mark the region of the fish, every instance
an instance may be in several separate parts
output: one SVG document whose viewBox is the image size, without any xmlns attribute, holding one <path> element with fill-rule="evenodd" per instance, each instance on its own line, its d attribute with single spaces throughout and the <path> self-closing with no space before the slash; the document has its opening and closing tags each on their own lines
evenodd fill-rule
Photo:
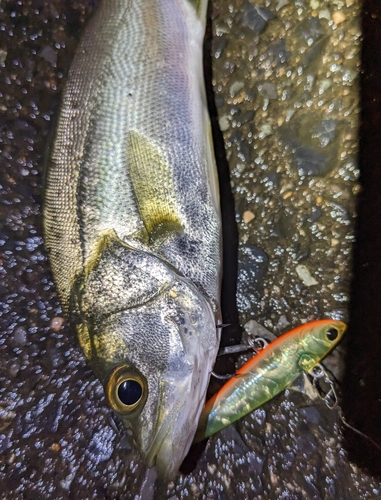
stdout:
<svg viewBox="0 0 381 500">
<path fill-rule="evenodd" d="M 221 224 L 219 190 L 203 74 L 203 43 L 206 21 L 207 0 L 102 0 L 94 15 L 86 27 L 70 69 L 64 91 L 45 179 L 44 222 L 45 243 L 64 314 L 75 327 L 79 343 L 87 360 L 103 386 L 107 403 L 121 419 L 147 466 L 156 468 L 158 476 L 167 479 L 175 475 L 193 440 L 220 342 Z"/>
<path fill-rule="evenodd" d="M 200 442 L 261 406 L 291 385 L 296 378 L 303 372 L 310 372 L 338 343 L 346 330 L 346 324 L 337 320 L 325 319 L 311 322 L 300 326 L 282 335 L 262 349 L 239 369 L 234 376 L 225 383 L 217 393 L 208 400 L 201 414 L 198 430 L 195 437 L 195 442 Z"/>
</svg>

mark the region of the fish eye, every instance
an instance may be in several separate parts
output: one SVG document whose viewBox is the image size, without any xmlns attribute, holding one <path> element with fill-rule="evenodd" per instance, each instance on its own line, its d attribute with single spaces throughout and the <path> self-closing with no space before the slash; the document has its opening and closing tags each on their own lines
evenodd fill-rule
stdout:
<svg viewBox="0 0 381 500">
<path fill-rule="evenodd" d="M 118 398 L 124 405 L 129 406 L 136 405 L 142 397 L 143 391 L 142 386 L 139 381 L 132 379 L 126 379 L 120 383 L 117 390 Z"/>
<path fill-rule="evenodd" d="M 333 341 L 338 337 L 338 333 L 339 333 L 337 329 L 335 328 L 331 328 L 326 332 L 326 336 L 328 340 Z"/>
<path fill-rule="evenodd" d="M 116 367 L 111 373 L 108 378 L 106 388 L 106 395 L 109 405 L 117 412 L 127 416 L 143 408 L 148 394 L 148 389 L 146 380 L 141 373 L 129 366 L 120 365 Z"/>
</svg>

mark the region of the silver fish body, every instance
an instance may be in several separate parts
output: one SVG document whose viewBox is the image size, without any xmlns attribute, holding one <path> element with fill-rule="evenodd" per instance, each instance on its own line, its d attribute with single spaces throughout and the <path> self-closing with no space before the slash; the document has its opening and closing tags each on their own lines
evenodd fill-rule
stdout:
<svg viewBox="0 0 381 500">
<path fill-rule="evenodd" d="M 76 327 L 81 347 L 103 385 L 109 403 L 133 433 L 136 444 L 148 466 L 156 465 L 159 475 L 169 477 L 175 473 L 189 448 L 195 433 L 219 343 L 219 331 L 215 326 L 220 317 L 219 307 L 221 236 L 218 187 L 203 77 L 202 51 L 207 1 L 171 0 L 104 0 L 85 31 L 69 73 L 47 173 L 44 212 L 45 239 L 54 276 L 64 310 Z"/>
</svg>

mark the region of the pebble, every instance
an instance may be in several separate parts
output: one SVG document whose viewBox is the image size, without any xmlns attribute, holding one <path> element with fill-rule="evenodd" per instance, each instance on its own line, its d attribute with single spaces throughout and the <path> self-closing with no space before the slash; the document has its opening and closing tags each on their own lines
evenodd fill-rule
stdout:
<svg viewBox="0 0 381 500">
<path fill-rule="evenodd" d="M 2 48 L 1 50 L 0 48 L 0 63 L 4 63 L 7 57 L 7 50 Z"/>
<path fill-rule="evenodd" d="M 255 216 L 252 212 L 247 210 L 243 214 L 243 220 L 245 224 L 246 224 L 250 223 L 254 218 L 255 220 Z"/>
<path fill-rule="evenodd" d="M 345 14 L 341 11 L 337 11 L 333 13 L 332 18 L 335 24 L 338 25 L 343 22 L 344 22 L 346 18 Z"/>
<path fill-rule="evenodd" d="M 23 346 L 26 344 L 27 336 L 27 334 L 25 328 L 21 327 L 17 327 L 14 332 L 14 334 L 13 339 L 16 344 Z"/>
<path fill-rule="evenodd" d="M 53 331 L 58 332 L 62 326 L 64 322 L 64 318 L 62 317 L 55 317 L 51 320 L 50 325 L 50 327 Z"/>
<path fill-rule="evenodd" d="M 290 323 L 287 318 L 286 315 L 281 315 L 279 318 L 279 319 L 276 326 L 279 330 L 282 330 L 290 326 Z"/>
<path fill-rule="evenodd" d="M 251 335 L 257 337 L 262 337 L 266 339 L 271 341 L 276 339 L 276 336 L 271 332 L 254 320 L 250 320 L 244 325 L 244 329 Z"/>
<path fill-rule="evenodd" d="M 328 9 L 324 9 L 319 12 L 319 18 L 322 19 L 327 19 L 328 21 L 332 18 L 331 17 L 330 13 Z"/>
<path fill-rule="evenodd" d="M 241 5 L 241 12 L 243 16 L 242 25 L 252 30 L 254 34 L 259 34 L 264 31 L 264 30 L 267 25 L 269 20 L 275 17 L 273 13 L 269 10 L 267 8 L 253 5 L 250 2 L 246 1 Z"/>
<path fill-rule="evenodd" d="M 308 286 L 312 286 L 318 284 L 318 283 L 315 278 L 311 275 L 309 269 L 304 265 L 299 265 L 296 267 L 296 271 L 299 277 L 302 281 L 304 285 Z"/>
<path fill-rule="evenodd" d="M 230 125 L 230 121 L 229 119 L 226 115 L 219 117 L 219 127 L 222 132 L 223 132 L 229 129 Z"/>
<path fill-rule="evenodd" d="M 242 90 L 244 86 L 244 82 L 240 81 L 237 81 L 233 83 L 230 88 L 230 96 L 233 97 L 241 90 Z"/>
<path fill-rule="evenodd" d="M 45 46 L 38 54 L 39 56 L 54 66 L 56 65 L 57 59 L 57 54 L 55 50 L 51 47 L 49 46 Z"/>
<path fill-rule="evenodd" d="M 5 450 L 9 447 L 10 443 L 8 437 L 4 434 L 0 434 L 0 453 L 4 453 Z"/>
</svg>

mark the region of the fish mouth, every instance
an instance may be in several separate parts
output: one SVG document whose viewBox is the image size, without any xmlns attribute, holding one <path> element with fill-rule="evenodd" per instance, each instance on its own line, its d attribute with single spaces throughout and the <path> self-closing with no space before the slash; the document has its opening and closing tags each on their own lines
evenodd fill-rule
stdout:
<svg viewBox="0 0 381 500">
<path fill-rule="evenodd" d="M 150 448 L 146 455 L 146 463 L 149 468 L 156 466 L 159 455 L 161 459 L 162 452 L 161 451 L 168 435 L 170 433 L 170 429 L 167 429 L 162 427 L 153 440 Z"/>
<path fill-rule="evenodd" d="M 148 450 L 144 453 L 147 466 L 151 467 L 155 466 L 158 475 L 161 479 L 168 480 L 172 479 L 178 471 L 192 444 L 197 428 L 201 412 L 205 401 L 206 391 L 209 381 L 209 375 L 196 389 L 197 392 L 192 394 L 188 391 L 184 392 L 183 397 L 172 407 L 163 413 L 158 424 L 156 433 L 152 439 Z M 178 414 L 175 422 L 171 418 L 172 414 Z"/>
<path fill-rule="evenodd" d="M 185 357 L 182 361 L 181 369 L 168 370 L 159 390 L 158 414 L 154 430 L 151 435 L 140 448 L 148 466 L 155 466 L 158 476 L 165 480 L 173 479 L 187 454 L 195 436 L 200 416 L 205 403 L 206 394 L 218 346 L 218 338 L 215 328 L 215 317 L 210 305 L 202 298 L 201 302 L 204 321 L 197 328 L 190 318 L 183 324 L 174 323 L 182 342 Z M 201 337 L 200 328 L 204 328 L 211 332 L 209 342 L 193 341 Z M 182 291 L 179 286 L 175 293 L 181 306 L 184 301 L 184 308 L 186 312 L 186 302 L 187 296 L 182 296 Z M 175 366 L 178 358 L 174 357 L 173 366 Z M 193 331 L 193 335 L 188 334 Z"/>
<path fill-rule="evenodd" d="M 169 481 L 174 478 L 187 454 L 192 443 L 197 426 L 195 426 L 191 433 L 187 435 L 185 441 L 183 436 L 176 436 L 167 428 L 163 433 L 159 432 L 154 441 L 146 457 L 146 462 L 148 467 L 155 467 L 158 475 L 161 479 Z"/>
</svg>

